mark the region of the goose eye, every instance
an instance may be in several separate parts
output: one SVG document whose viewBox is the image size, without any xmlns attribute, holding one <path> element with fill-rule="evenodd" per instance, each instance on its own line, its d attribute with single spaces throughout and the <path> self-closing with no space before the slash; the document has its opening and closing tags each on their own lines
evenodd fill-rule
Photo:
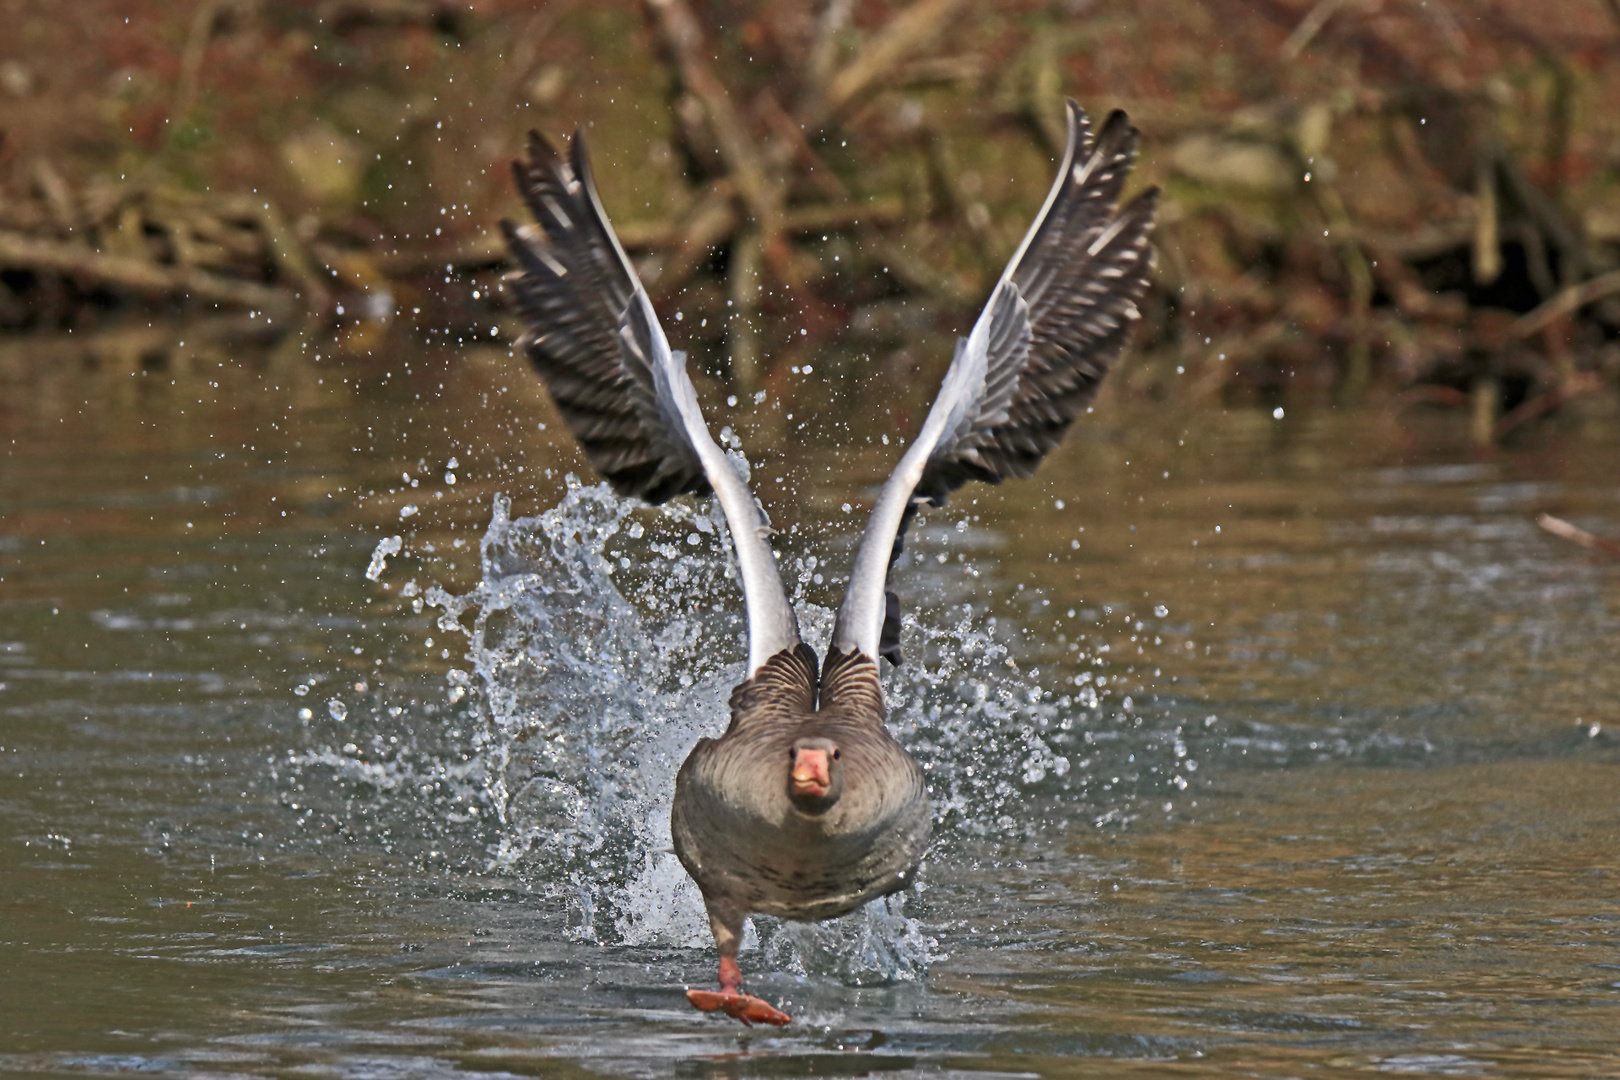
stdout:
<svg viewBox="0 0 1620 1080">
<path fill-rule="evenodd" d="M 841 760 L 841 750 L 836 748 L 835 748 L 832 753 L 833 760 Z"/>
</svg>

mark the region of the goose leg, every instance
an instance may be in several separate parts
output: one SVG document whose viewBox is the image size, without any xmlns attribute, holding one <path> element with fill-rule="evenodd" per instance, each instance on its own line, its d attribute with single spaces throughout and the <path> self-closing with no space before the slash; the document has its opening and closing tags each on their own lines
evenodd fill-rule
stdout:
<svg viewBox="0 0 1620 1080">
<path fill-rule="evenodd" d="M 761 999 L 741 992 L 742 974 L 736 956 L 740 943 L 744 914 L 711 902 L 706 899 L 712 932 L 721 954 L 719 969 L 720 993 L 688 989 L 687 996 L 689 1003 L 699 1010 L 709 1012 L 720 1011 L 748 1026 L 758 1022 L 781 1026 L 790 1022 L 790 1016 Z"/>
<path fill-rule="evenodd" d="M 734 957 L 723 955 L 720 960 L 719 969 L 719 980 L 723 992 L 727 994 L 741 994 L 742 975 L 740 967 Z"/>
</svg>

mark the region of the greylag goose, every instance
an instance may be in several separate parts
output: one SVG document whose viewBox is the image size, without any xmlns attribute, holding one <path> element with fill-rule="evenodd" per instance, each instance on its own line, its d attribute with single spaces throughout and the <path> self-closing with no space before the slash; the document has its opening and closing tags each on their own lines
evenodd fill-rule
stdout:
<svg viewBox="0 0 1620 1080">
<path fill-rule="evenodd" d="M 788 1015 L 743 991 L 737 955 L 745 918 L 753 912 L 801 921 L 833 918 L 907 886 L 930 840 L 931 810 L 924 773 L 887 730 L 878 658 L 900 662 L 898 603 L 886 581 L 908 525 L 922 501 L 937 505 L 964 482 L 1029 476 L 1085 407 L 1123 346 L 1147 282 L 1156 190 L 1116 208 L 1135 156 L 1137 134 L 1121 111 L 1112 112 L 1094 139 L 1085 113 L 1071 100 L 1067 108 L 1067 146 L 1056 181 L 967 338 L 961 340 L 923 427 L 878 495 L 861 539 L 823 663 L 803 641 L 770 545 L 768 521 L 745 481 L 707 431 L 681 352 L 673 351 L 598 199 L 579 133 L 566 160 L 542 136 L 531 134 L 527 160 L 513 163 L 517 185 L 538 226 L 501 225 L 518 268 L 506 280 L 529 327 L 517 345 L 530 358 L 591 464 L 617 492 L 656 504 L 683 493 L 718 498 L 735 547 L 748 619 L 747 677 L 730 695 L 730 725 L 721 737 L 699 739 L 676 778 L 671 824 L 675 852 L 701 891 L 719 954 L 720 992 L 688 990 L 691 1004 L 750 1023 L 786 1024 Z"/>
</svg>

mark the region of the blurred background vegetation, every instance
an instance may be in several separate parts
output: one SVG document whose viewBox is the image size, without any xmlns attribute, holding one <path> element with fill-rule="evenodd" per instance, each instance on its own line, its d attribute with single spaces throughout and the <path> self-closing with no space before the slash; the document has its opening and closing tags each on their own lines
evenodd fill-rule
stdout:
<svg viewBox="0 0 1620 1080">
<path fill-rule="evenodd" d="M 1575 408 L 1612 412 L 1620 362 L 1620 11 L 1617 0 L 928 0 L 162 0 L 0 0 L 0 332 L 34 341 L 64 333 L 127 342 L 183 320 L 198 333 L 330 335 L 332 351 L 383 364 L 394 335 L 448 343 L 509 340 L 518 330 L 503 300 L 497 220 L 521 215 L 507 168 L 530 128 L 559 139 L 584 130 L 605 204 L 674 335 L 735 390 L 765 386 L 833 336 L 862 341 L 880 364 L 904 371 L 918 329 L 964 329 L 1044 196 L 1061 143 L 1065 94 L 1094 113 L 1124 107 L 1144 134 L 1134 186 L 1164 186 L 1155 288 L 1117 392 L 1188 402 L 1308 404 L 1379 400 L 1399 409 L 1466 410 L 1473 441 L 1485 448 Z"/>
</svg>

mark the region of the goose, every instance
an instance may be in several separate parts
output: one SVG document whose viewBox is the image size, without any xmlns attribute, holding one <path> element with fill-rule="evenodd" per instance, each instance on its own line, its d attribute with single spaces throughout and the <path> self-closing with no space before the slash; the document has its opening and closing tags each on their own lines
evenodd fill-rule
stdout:
<svg viewBox="0 0 1620 1080">
<path fill-rule="evenodd" d="M 1098 384 L 1121 353 L 1149 278 L 1156 188 L 1118 205 L 1135 158 L 1138 134 L 1122 111 L 1111 113 L 1094 136 L 1086 113 L 1070 99 L 1067 103 L 1067 144 L 1055 182 L 966 338 L 961 339 L 923 426 L 874 500 L 822 660 L 803 640 L 770 544 L 767 517 L 741 474 L 710 436 L 681 352 L 673 350 L 597 196 L 580 131 L 565 159 L 541 134 L 530 133 L 527 158 L 513 163 L 516 184 L 535 224 L 500 223 L 516 267 L 505 280 L 527 328 L 515 347 L 529 358 L 590 463 L 617 493 L 657 504 L 682 494 L 717 498 L 734 546 L 747 611 L 747 677 L 730 693 L 730 724 L 720 737 L 699 739 L 677 774 L 671 813 L 673 850 L 700 890 L 719 955 L 719 992 L 688 989 L 691 1005 L 749 1023 L 787 1024 L 789 1015 L 744 991 L 737 956 L 745 919 L 753 912 L 808 922 L 836 917 L 908 886 L 930 842 L 932 815 L 924 771 L 888 731 L 879 660 L 899 664 L 899 602 L 887 582 L 909 525 L 923 502 L 937 506 L 966 482 L 1029 476 L 1094 397 Z"/>
</svg>

